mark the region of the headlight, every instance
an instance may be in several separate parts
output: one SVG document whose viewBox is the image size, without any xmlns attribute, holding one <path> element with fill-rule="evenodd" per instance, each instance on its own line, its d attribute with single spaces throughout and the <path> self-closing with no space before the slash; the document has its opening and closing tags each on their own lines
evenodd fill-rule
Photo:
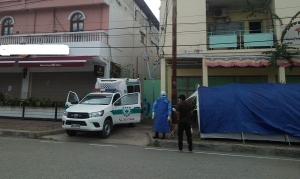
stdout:
<svg viewBox="0 0 300 179">
<path fill-rule="evenodd" d="M 68 114 L 68 112 L 66 111 L 64 111 L 63 116 L 67 116 Z"/>
<path fill-rule="evenodd" d="M 90 118 L 99 117 L 103 115 L 104 114 L 104 110 L 102 110 L 102 111 L 90 113 L 89 116 L 90 114 Z"/>
</svg>

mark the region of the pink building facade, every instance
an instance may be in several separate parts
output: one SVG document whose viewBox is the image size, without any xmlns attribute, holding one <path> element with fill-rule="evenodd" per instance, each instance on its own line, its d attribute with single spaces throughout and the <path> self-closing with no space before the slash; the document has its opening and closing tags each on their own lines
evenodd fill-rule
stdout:
<svg viewBox="0 0 300 179">
<path fill-rule="evenodd" d="M 69 48 L 69 55 L 33 55 L 29 54 L 10 56 L 0 56 L 0 91 L 4 94 L 25 99 L 30 97 L 50 99 L 54 101 L 65 101 L 68 91 L 75 91 L 82 97 L 93 89 L 97 77 L 98 78 L 123 77 L 144 79 L 147 73 L 145 71 L 145 63 L 141 56 L 141 52 L 148 52 L 151 62 L 157 60 L 158 30 L 158 21 L 143 0 L 126 0 L 122 1 L 92 0 L 81 1 L 79 0 L 58 0 L 46 1 L 24 0 L 17 1 L 13 0 L 0 1 L 0 45 L 21 45 L 38 44 L 67 45 Z"/>
</svg>

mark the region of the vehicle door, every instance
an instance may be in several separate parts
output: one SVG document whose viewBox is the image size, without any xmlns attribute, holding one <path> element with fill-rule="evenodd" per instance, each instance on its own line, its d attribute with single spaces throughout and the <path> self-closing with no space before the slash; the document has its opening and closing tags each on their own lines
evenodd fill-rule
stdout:
<svg viewBox="0 0 300 179">
<path fill-rule="evenodd" d="M 124 95 L 116 101 L 113 104 L 112 111 L 114 122 L 115 123 L 135 123 L 140 122 L 141 118 L 141 114 L 142 110 L 141 108 L 140 93 L 130 93 Z"/>
<path fill-rule="evenodd" d="M 66 102 L 65 103 L 65 109 L 66 109 L 75 104 L 78 104 L 79 103 L 79 99 L 77 94 L 75 92 L 69 91 Z"/>
</svg>

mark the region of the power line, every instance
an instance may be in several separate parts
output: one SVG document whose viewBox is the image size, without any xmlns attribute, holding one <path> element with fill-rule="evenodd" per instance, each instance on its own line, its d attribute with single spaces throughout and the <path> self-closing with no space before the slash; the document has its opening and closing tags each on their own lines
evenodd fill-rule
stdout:
<svg viewBox="0 0 300 179">
<path fill-rule="evenodd" d="M 54 0 L 35 0 L 37 1 L 26 2 L 26 5 L 27 4 L 31 4 L 41 2 L 52 1 Z M 85 24 L 96 23 L 102 23 L 117 22 L 125 22 L 123 21 L 110 21 L 106 22 L 85 22 Z M 206 15 L 191 15 L 189 16 L 180 16 L 177 18 L 191 17 L 204 16 L 208 16 Z M 19 6 L 23 4 L 25 4 L 25 3 L 22 3 L 22 4 L 14 5 L 16 4 L 12 5 L 4 6 L 4 7 L 7 7 Z M 291 8 L 300 7 L 300 6 L 296 6 L 294 7 L 278 8 L 275 9 L 286 9 Z M 177 23 L 180 24 L 191 24 L 189 23 Z M 207 23 L 205 22 L 197 22 L 200 23 Z M 132 20 L 132 23 L 133 22 L 137 20 Z M 142 27 L 148 27 L 146 26 L 139 26 Z M 130 19 L 125 21 L 131 21 Z M 63 22 L 61 25 L 65 25 L 64 24 Z M 0 8 L 0 9 L 3 8 L 3 6 L 1 7 Z M 259 20 L 263 20 L 265 19 L 261 19 Z M 66 24 L 70 24 L 68 23 L 64 23 Z M 170 8 L 165 9 L 167 10 Z M 290 18 L 292 17 L 287 17 Z M 141 9 L 143 9 L 142 7 Z M 266 20 L 268 20 L 267 18 Z M 168 25 L 170 25 L 169 23 Z M 167 14 L 167 11 L 166 12 Z"/>
<path fill-rule="evenodd" d="M 90 47 L 84 46 L 86 47 L 68 47 L 71 48 L 100 48 L 98 49 L 105 48 L 114 48 L 119 49 L 123 48 L 124 49 L 131 48 L 135 49 L 133 48 L 145 48 L 145 46 L 137 46 L 127 47 L 129 46 L 125 47 L 118 46 L 104 47 Z M 185 47 L 193 46 L 206 45 L 208 46 L 212 44 L 207 44 L 207 43 L 205 44 L 201 43 L 203 44 L 198 43 L 200 44 L 193 44 L 177 45 L 178 48 L 178 46 Z M 256 42 L 274 42 L 275 40 L 260 40 L 262 41 L 258 40 L 260 41 L 251 41 L 251 43 Z M 221 45 L 232 44 L 236 44 L 234 43 L 229 43 L 226 42 L 222 43 L 215 43 L 212 45 Z M 300 40 L 300 36 L 299 38 L 295 38 L 294 41 L 298 41 Z M 283 40 L 290 40 L 292 39 L 286 38 Z M 168 45 L 170 46 L 164 46 L 167 47 L 172 47 L 172 45 Z M 147 46 L 150 47 L 157 47 L 155 46 Z M 276 40 L 278 41 L 279 41 L 281 40 Z M 235 43 L 238 44 L 240 43 Z"/>
<path fill-rule="evenodd" d="M 245 31 L 250 30 L 249 26 L 248 28 L 243 28 L 242 30 L 234 29 L 218 30 L 214 31 L 204 30 L 199 30 L 181 31 L 177 32 L 180 36 L 180 34 L 184 35 L 189 34 L 199 34 L 210 33 L 214 33 L 219 32 L 217 33 L 226 32 L 224 33 L 233 32 L 231 33 L 241 32 L 241 33 Z M 141 36 L 141 34 L 140 33 L 136 34 L 128 33 L 124 33 L 120 34 L 108 35 L 108 37 L 116 38 L 121 37 L 128 37 L 137 36 Z M 42 34 L 44 33 L 50 36 L 50 38 L 55 38 L 54 36 L 61 35 L 58 33 L 61 33 L 59 32 L 47 34 L 50 32 L 39 32 L 36 34 Z M 82 34 L 83 37 L 85 37 L 84 32 L 86 31 L 79 31 L 83 33 L 76 33 L 75 31 L 73 34 L 60 34 L 62 35 L 69 36 L 75 35 L 80 37 L 81 35 Z M 271 30 L 273 29 L 268 26 L 261 26 L 261 28 L 267 30 L 268 27 L 270 31 Z M 91 33 L 95 32 L 95 33 L 99 30 L 95 30 L 93 31 L 89 31 L 86 33 Z M 97 37 L 97 35 L 93 35 L 89 34 L 88 37 Z M 169 31 L 171 32 L 166 32 L 163 34 L 170 34 L 173 32 Z M 277 25 L 275 27 L 279 27 L 282 25 Z M 24 34 L 18 34 L 18 36 L 21 36 Z M 149 33 L 150 35 L 150 36 L 154 33 Z M 17 36 L 13 36 L 16 37 L 18 37 Z M 25 33 L 24 35 L 26 35 Z M 52 36 L 50 35 L 54 35 Z M 5 37 L 4 35 L 3 37 Z M 1 36 L 0 38 L 1 40 Z"/>
<path fill-rule="evenodd" d="M 3 6 L 3 4 L 0 8 L 0 10 L 3 9 L 10 7 L 16 7 L 21 5 L 32 4 L 41 2 L 54 1 L 52 0 L 36 0 L 34 1 L 26 2 L 18 4 L 14 4 Z M 288 9 L 300 7 L 300 6 L 295 6 L 291 7 L 277 8 L 269 8 L 270 10 L 281 9 Z M 177 16 L 177 18 L 193 17 L 202 16 L 208 16 L 206 15 L 198 15 L 194 14 L 196 15 L 182 16 Z M 125 22 L 121 20 L 119 21 L 109 21 L 112 22 Z M 144 9 L 147 7 L 140 7 L 140 9 Z M 86 6 L 90 5 L 91 4 L 86 4 Z M 49 7 L 49 9 L 53 8 L 54 7 Z M 240 7 L 245 7 L 243 6 L 237 6 Z M 107 22 L 102 22 L 105 23 L 109 23 Z M 130 20 L 125 20 L 128 21 Z M 136 20 L 131 20 L 134 21 Z M 80 6 L 79 4 L 78 6 Z M 62 8 L 64 8 L 63 6 Z M 38 10 L 37 8 L 36 10 Z"/>
<path fill-rule="evenodd" d="M 149 28 L 153 26 L 136 26 L 134 27 L 123 27 L 115 28 L 101 29 L 98 30 L 106 30 L 108 31 L 113 30 L 117 30 L 132 29 Z M 199 21 L 201 22 L 192 22 L 176 23 L 179 25 L 192 25 L 207 24 L 217 24 L 219 23 L 211 22 L 203 22 Z M 30 27 L 35 26 L 33 25 L 19 25 L 17 26 L 26 27 Z M 86 22 L 88 23 L 83 23 L 86 24 L 99 23 L 100 25 L 100 22 Z M 62 29 L 64 24 L 66 25 L 67 24 L 69 25 L 70 23 L 59 23 L 62 27 Z M 34 25 L 36 26 L 49 26 L 49 24 L 41 24 L 43 25 Z M 271 18 L 267 18 L 265 19 L 255 19 L 258 20 L 272 20 Z M 280 19 L 289 19 L 293 17 L 291 17 L 284 17 Z M 241 20 L 237 20 L 234 22 L 243 21 Z M 171 24 L 166 24 L 166 26 L 169 25 L 173 25 Z M 261 26 L 264 27 L 268 27 L 266 26 Z M 38 33 L 42 33 L 44 32 L 40 32 Z M 243 23 L 245 21 L 244 19 Z M 67 32 L 66 29 L 65 32 Z M 154 34 L 152 33 L 151 33 L 149 34 Z M 56 19 L 58 20 L 57 17 Z M 279 24 L 278 26 L 280 26 Z M 45 33 L 47 33 L 46 31 Z M 166 32 L 166 29 L 165 30 Z"/>
<path fill-rule="evenodd" d="M 54 0 L 37 0 L 28 2 L 24 1 L 24 3 L 17 4 L 5 5 L 7 6 L 3 5 L 5 6 L 2 5 L 0 8 L 0 9 L 4 9 L 14 7 L 22 6 L 22 5 L 26 6 L 28 4 L 40 3 L 41 2 L 52 1 Z M 6 3 L 8 3 L 7 1 Z"/>
</svg>

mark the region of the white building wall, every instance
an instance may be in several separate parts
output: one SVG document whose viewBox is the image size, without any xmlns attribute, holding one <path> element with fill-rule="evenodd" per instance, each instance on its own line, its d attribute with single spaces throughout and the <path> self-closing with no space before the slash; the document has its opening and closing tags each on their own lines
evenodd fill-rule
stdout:
<svg viewBox="0 0 300 179">
<path fill-rule="evenodd" d="M 147 68 L 146 63 L 141 56 L 142 52 L 147 52 L 149 59 L 150 69 L 152 73 L 154 63 L 158 58 L 156 47 L 152 47 L 151 41 L 155 42 L 158 46 L 158 42 L 153 39 L 151 40 L 149 27 L 142 27 L 139 21 L 135 20 L 135 13 L 132 9 L 136 10 L 140 10 L 138 6 L 134 4 L 133 8 L 128 6 L 130 3 L 119 0 L 120 4 L 116 1 L 110 1 L 109 4 L 110 8 L 109 15 L 109 45 L 111 46 L 111 50 L 112 58 L 108 57 L 112 62 L 119 63 L 122 67 L 131 70 L 131 77 L 136 77 L 142 78 L 146 77 L 148 79 L 149 77 Z M 141 41 L 141 33 L 139 32 L 143 32 L 146 36 L 144 45 Z"/>
</svg>

